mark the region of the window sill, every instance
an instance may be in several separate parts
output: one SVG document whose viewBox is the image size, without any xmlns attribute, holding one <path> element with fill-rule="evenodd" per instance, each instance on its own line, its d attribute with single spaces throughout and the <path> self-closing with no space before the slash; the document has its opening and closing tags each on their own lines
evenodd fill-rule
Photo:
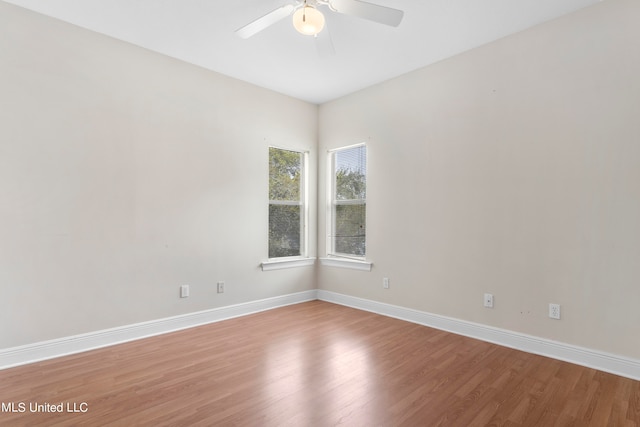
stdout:
<svg viewBox="0 0 640 427">
<path fill-rule="evenodd" d="M 316 258 L 289 258 L 285 259 L 275 259 L 267 261 L 262 262 L 261 265 L 262 271 L 267 271 L 283 269 L 290 268 L 294 268 L 314 265 Z"/>
<path fill-rule="evenodd" d="M 321 265 L 343 268 L 354 269 L 364 271 L 371 271 L 372 267 L 372 262 L 361 260 L 363 261 L 341 258 L 327 257 L 329 258 L 320 258 Z"/>
</svg>

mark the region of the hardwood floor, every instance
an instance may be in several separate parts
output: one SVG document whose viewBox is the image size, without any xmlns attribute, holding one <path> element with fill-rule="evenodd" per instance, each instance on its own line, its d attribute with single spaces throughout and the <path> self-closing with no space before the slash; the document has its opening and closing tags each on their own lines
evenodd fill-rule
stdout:
<svg viewBox="0 0 640 427">
<path fill-rule="evenodd" d="M 314 301 L 93 351 L 0 371 L 0 426 L 112 425 L 117 426 L 543 426 L 640 426 L 640 382 L 417 325 L 321 301 Z M 64 412 L 32 412 L 39 405 L 61 405 Z"/>
</svg>

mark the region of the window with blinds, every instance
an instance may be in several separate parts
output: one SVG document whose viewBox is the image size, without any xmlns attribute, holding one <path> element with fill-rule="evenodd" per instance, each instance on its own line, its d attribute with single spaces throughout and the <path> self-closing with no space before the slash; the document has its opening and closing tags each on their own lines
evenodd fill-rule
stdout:
<svg viewBox="0 0 640 427">
<path fill-rule="evenodd" d="M 330 219 L 328 223 L 331 228 L 329 234 L 328 251 L 330 255 L 364 258 L 366 254 L 366 144 L 356 145 L 334 150 L 329 152 L 330 176 L 330 206 L 329 213 Z"/>
<path fill-rule="evenodd" d="M 306 256 L 305 237 L 307 214 L 305 190 L 306 172 L 306 153 L 270 147 L 269 152 L 269 229 L 268 258 L 274 258 L 300 256 Z"/>
</svg>

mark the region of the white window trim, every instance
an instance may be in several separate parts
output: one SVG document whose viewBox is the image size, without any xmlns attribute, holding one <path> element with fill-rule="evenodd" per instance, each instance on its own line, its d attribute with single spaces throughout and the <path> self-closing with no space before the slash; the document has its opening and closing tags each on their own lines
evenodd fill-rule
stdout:
<svg viewBox="0 0 640 427">
<path fill-rule="evenodd" d="M 327 265 L 337 267 L 351 268 L 370 271 L 372 263 L 366 260 L 366 256 L 360 257 L 349 254 L 343 254 L 335 251 L 335 241 L 332 236 L 335 234 L 334 229 L 335 225 L 333 215 L 333 203 L 343 205 L 354 204 L 366 204 L 366 198 L 363 202 L 360 200 L 346 200 L 334 201 L 333 196 L 335 185 L 335 171 L 333 157 L 333 153 L 344 150 L 364 146 L 365 148 L 367 143 L 363 142 L 328 150 L 327 153 L 328 158 L 327 165 L 327 177 L 326 206 L 326 232 L 327 236 L 326 241 L 326 257 L 320 259 L 322 265 Z M 359 268 L 360 264 L 365 268 Z"/>
<path fill-rule="evenodd" d="M 324 266 L 328 266 L 335 267 L 352 269 L 364 271 L 371 271 L 373 264 L 372 262 L 360 259 L 343 258 L 334 256 L 330 256 L 326 257 L 320 258 L 320 264 Z"/>
<path fill-rule="evenodd" d="M 262 271 L 269 271 L 276 270 L 309 266 L 313 266 L 316 261 L 316 257 L 285 257 L 281 258 L 276 258 L 270 259 L 261 263 L 261 267 Z"/>
<path fill-rule="evenodd" d="M 309 151 L 301 151 L 302 155 L 303 167 L 304 172 L 302 177 L 303 183 L 302 182 L 303 194 L 302 200 L 303 206 L 303 212 L 304 218 L 302 226 L 301 235 L 302 242 L 301 243 L 301 253 L 303 258 L 308 258 L 309 254 L 309 249 L 308 245 L 309 239 L 309 171 Z"/>
</svg>

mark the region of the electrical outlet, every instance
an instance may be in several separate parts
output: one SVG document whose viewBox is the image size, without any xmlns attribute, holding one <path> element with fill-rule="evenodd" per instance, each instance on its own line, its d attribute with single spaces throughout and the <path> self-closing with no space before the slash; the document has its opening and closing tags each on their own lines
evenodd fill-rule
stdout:
<svg viewBox="0 0 640 427">
<path fill-rule="evenodd" d="M 549 305 L 549 317 L 555 319 L 560 319 L 561 317 L 560 305 L 551 303 Z"/>
<path fill-rule="evenodd" d="M 189 297 L 189 285 L 181 285 L 180 290 L 180 297 L 183 298 Z"/>
<path fill-rule="evenodd" d="M 485 293 L 484 296 L 484 307 L 490 308 L 494 308 L 493 307 L 494 302 L 493 295 L 489 293 Z"/>
<path fill-rule="evenodd" d="M 383 279 L 383 288 L 385 289 L 389 289 L 390 284 L 389 283 L 389 278 L 385 277 Z"/>
<path fill-rule="evenodd" d="M 224 293 L 225 291 L 225 283 L 224 281 L 220 281 L 218 282 L 217 283 L 217 293 Z"/>
</svg>

